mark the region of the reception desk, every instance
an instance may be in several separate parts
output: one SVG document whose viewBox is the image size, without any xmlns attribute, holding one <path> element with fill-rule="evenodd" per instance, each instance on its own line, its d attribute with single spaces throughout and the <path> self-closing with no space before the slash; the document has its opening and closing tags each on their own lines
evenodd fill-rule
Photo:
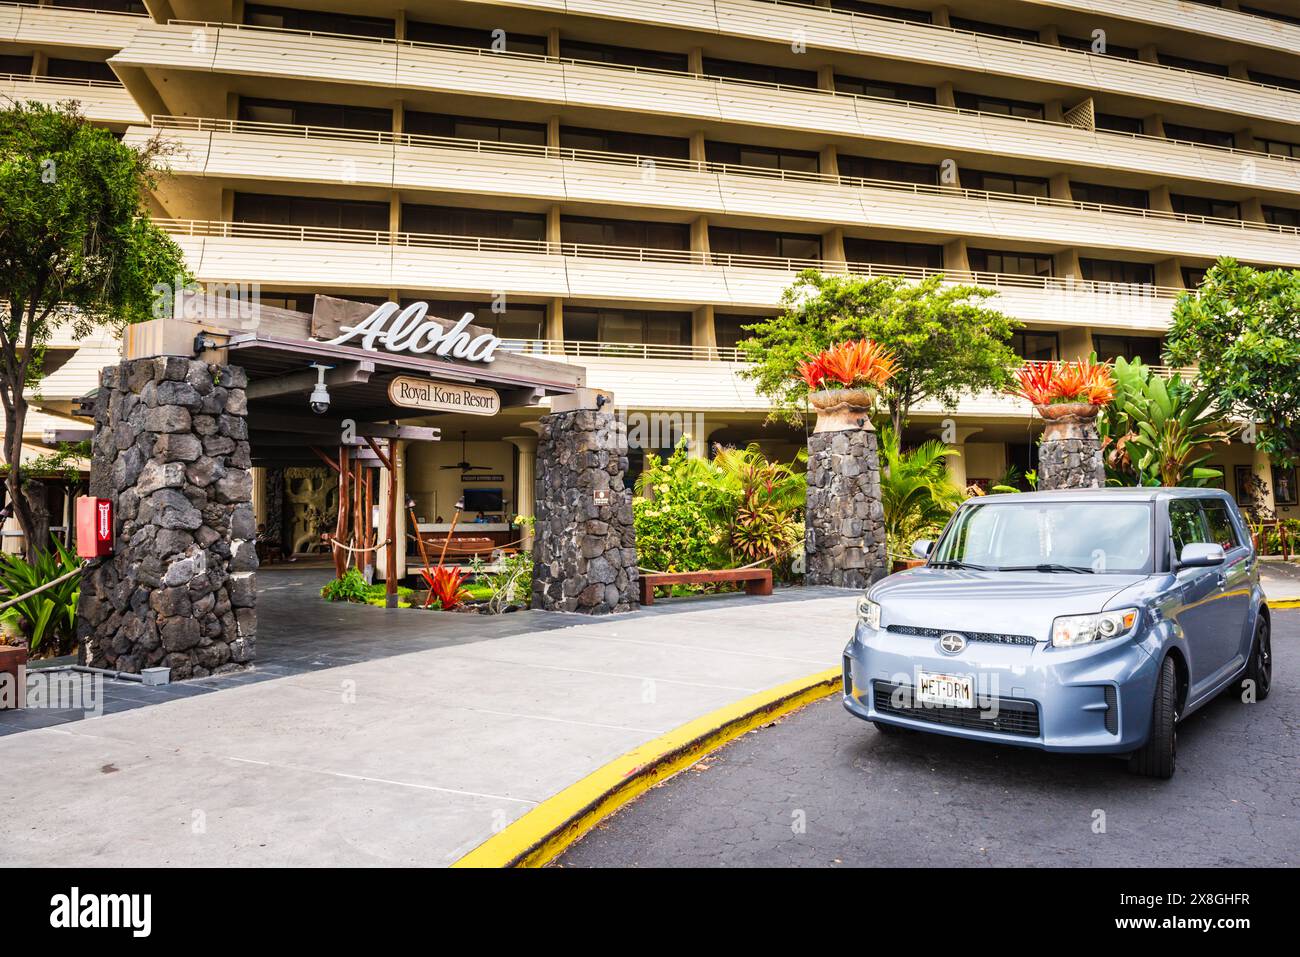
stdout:
<svg viewBox="0 0 1300 957">
<path fill-rule="evenodd" d="M 453 542 L 463 538 L 490 538 L 495 546 L 504 546 L 516 541 L 522 536 L 520 530 L 506 523 L 478 523 L 471 521 L 457 523 L 452 538 Z M 421 536 L 430 544 L 443 541 L 451 528 L 451 523 L 431 523 L 421 522 L 418 526 Z"/>
</svg>

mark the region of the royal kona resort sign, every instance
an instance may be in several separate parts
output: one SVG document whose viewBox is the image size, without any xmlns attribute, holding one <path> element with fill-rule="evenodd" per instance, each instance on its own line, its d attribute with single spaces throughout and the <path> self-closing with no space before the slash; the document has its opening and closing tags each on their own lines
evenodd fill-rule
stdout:
<svg viewBox="0 0 1300 957">
<path fill-rule="evenodd" d="M 432 353 L 440 357 L 452 357 L 474 362 L 491 363 L 502 340 L 486 331 L 475 335 L 469 329 L 474 318 L 473 313 L 467 312 L 454 324 L 427 316 L 429 306 L 426 302 L 415 302 L 404 308 L 391 301 L 381 305 L 355 325 L 340 325 L 338 335 L 325 343 L 331 345 L 355 344 L 368 351 L 384 351 L 392 353 L 419 354 Z"/>
<path fill-rule="evenodd" d="M 496 391 L 484 387 L 444 383 L 407 376 L 399 376 L 391 381 L 388 392 L 390 401 L 396 406 L 423 410 L 457 412 L 475 415 L 494 416 L 501 410 L 500 396 Z"/>
</svg>

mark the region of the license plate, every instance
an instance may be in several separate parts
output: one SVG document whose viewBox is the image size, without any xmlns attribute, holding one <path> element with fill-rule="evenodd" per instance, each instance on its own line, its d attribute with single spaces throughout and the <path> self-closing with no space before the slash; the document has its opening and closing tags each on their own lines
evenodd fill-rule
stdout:
<svg viewBox="0 0 1300 957">
<path fill-rule="evenodd" d="M 918 704 L 949 707 L 974 707 L 973 676 L 967 675 L 955 675 L 917 671 L 916 700 Z"/>
</svg>

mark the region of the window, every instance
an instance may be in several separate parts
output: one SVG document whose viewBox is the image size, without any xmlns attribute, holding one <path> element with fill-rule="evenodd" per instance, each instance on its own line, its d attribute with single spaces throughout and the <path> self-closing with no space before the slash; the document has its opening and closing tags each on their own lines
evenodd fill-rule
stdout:
<svg viewBox="0 0 1300 957">
<path fill-rule="evenodd" d="M 147 14 L 148 12 L 142 0 L 50 0 L 50 6 L 139 14 Z"/>
<path fill-rule="evenodd" d="M 1300 228 L 1300 210 L 1290 208 L 1271 206 L 1263 206 L 1264 220 L 1271 225 L 1295 228 Z"/>
<path fill-rule="evenodd" d="M 837 159 L 838 171 L 841 176 L 871 180 L 878 180 L 925 185 L 939 185 L 939 169 L 937 165 L 924 164 L 857 156 L 839 155 Z"/>
<path fill-rule="evenodd" d="M 704 74 L 711 76 L 783 85 L 813 88 L 817 88 L 817 75 L 815 71 L 705 57 L 703 61 Z"/>
<path fill-rule="evenodd" d="M 932 23 L 932 15 L 927 11 L 897 7 L 887 4 L 872 2 L 868 0 L 830 0 L 831 9 L 865 14 L 928 24 Z"/>
<path fill-rule="evenodd" d="M 1234 201 L 1175 194 L 1171 194 L 1171 202 L 1174 212 L 1185 215 L 1240 220 L 1242 217 L 1240 204 Z"/>
<path fill-rule="evenodd" d="M 937 95 L 934 88 L 892 81 L 876 80 L 836 74 L 834 78 L 835 91 L 843 93 L 878 98 L 924 103 L 934 105 L 937 101 Z"/>
<path fill-rule="evenodd" d="M 403 122 L 404 132 L 411 134 L 482 141 L 541 146 L 545 146 L 547 141 L 546 124 L 499 120 L 482 117 L 470 117 L 410 111 L 404 114 Z"/>
<path fill-rule="evenodd" d="M 950 24 L 952 28 L 976 33 L 1035 42 L 1039 39 L 1038 30 L 997 24 L 978 20 L 956 17 L 950 17 Z"/>
<path fill-rule="evenodd" d="M 497 239 L 544 241 L 546 236 L 545 215 L 510 211 L 404 204 L 401 208 L 401 229 L 405 232 L 441 235 L 450 235 Z"/>
<path fill-rule="evenodd" d="M 1075 182 L 1070 183 L 1072 198 L 1078 202 L 1143 209 L 1149 209 L 1149 194 L 1145 190 L 1098 184 Z"/>
<path fill-rule="evenodd" d="M 637 49 L 627 47 L 566 40 L 562 39 L 560 43 L 560 56 L 573 59 L 675 72 L 686 72 L 688 68 L 688 58 L 686 54 Z"/>
<path fill-rule="evenodd" d="M 1144 124 L 1141 118 L 1123 116 L 1115 114 L 1101 113 L 1096 113 L 1094 118 L 1096 129 L 1138 135 L 1144 133 Z"/>
<path fill-rule="evenodd" d="M 1032 361 L 1056 361 L 1060 356 L 1059 333 L 1022 330 L 1012 333 L 1011 346 L 1017 355 L 1024 359 Z"/>
<path fill-rule="evenodd" d="M 1121 357 L 1127 360 L 1139 359 L 1146 365 L 1158 365 L 1162 363 L 1163 338 L 1131 336 L 1093 334 L 1093 349 L 1097 354 L 1099 360 L 1109 362 Z"/>
<path fill-rule="evenodd" d="M 563 148 L 686 160 L 690 158 L 689 139 L 641 133 L 633 133 L 572 127 L 560 127 L 560 144 Z"/>
<path fill-rule="evenodd" d="M 845 237 L 844 244 L 846 258 L 849 262 L 908 268 L 943 269 L 943 246 L 897 242 Z"/>
<path fill-rule="evenodd" d="M 86 61 L 70 59 L 50 58 L 47 63 L 47 75 L 51 77 L 117 82 L 117 77 L 107 63 L 103 61 Z"/>
<path fill-rule="evenodd" d="M 1188 499 L 1173 499 L 1169 503 L 1170 534 L 1174 557 L 1179 556 L 1186 545 L 1196 543 L 1211 543 L 1211 537 L 1204 513 L 1196 501 Z"/>
<path fill-rule="evenodd" d="M 1248 74 L 1249 79 L 1257 83 L 1300 91 L 1300 79 L 1250 70 Z"/>
<path fill-rule="evenodd" d="M 1046 198 L 1050 196 L 1050 180 L 1040 177 L 966 169 L 962 169 L 960 173 L 962 184 L 964 188 L 993 192 Z"/>
<path fill-rule="evenodd" d="M 819 156 L 816 152 L 711 141 L 707 141 L 706 145 L 706 157 L 709 162 L 755 167 L 778 170 L 816 173 L 819 169 Z"/>
<path fill-rule="evenodd" d="M 1259 149 L 1264 152 L 1273 155 L 1300 159 L 1300 143 L 1294 143 L 1269 139 L 1257 139 Z"/>
<path fill-rule="evenodd" d="M 1300 15 L 1282 13 L 1274 11 L 1270 11 L 1251 6 L 1241 5 L 1239 8 L 1240 12 L 1275 20 L 1296 24 L 1300 24 Z"/>
<path fill-rule="evenodd" d="M 495 311 L 496 307 L 491 303 L 439 299 L 435 296 L 418 296 L 400 303 L 405 306 L 414 301 L 428 301 L 430 315 L 455 322 L 468 312 L 474 315 L 473 324 L 488 329 L 500 338 L 536 340 L 541 339 L 544 335 L 546 307 L 540 304 L 527 304 L 517 303 L 511 298 L 506 301 L 505 312 Z"/>
<path fill-rule="evenodd" d="M 249 4 L 245 7 L 244 24 L 290 30 L 297 30 L 391 39 L 395 37 L 395 29 L 393 20 L 370 17 Z"/>
<path fill-rule="evenodd" d="M 1225 132 L 1165 122 L 1164 127 L 1165 136 L 1169 139 L 1190 142 L 1224 148 L 1232 148 L 1235 143 L 1234 134 Z"/>
<path fill-rule="evenodd" d="M 1079 259 L 1084 280 L 1092 281 L 1129 284 L 1154 285 L 1154 267 L 1150 264 L 1098 259 Z"/>
<path fill-rule="evenodd" d="M 1134 48 L 1112 44 L 1107 41 L 1101 49 L 1094 51 L 1094 40 L 1090 38 L 1073 37 L 1061 34 L 1058 38 L 1061 46 L 1067 48 L 1091 53 L 1095 52 L 1099 55 L 1105 55 L 1132 60 L 1140 59 L 1139 51 Z"/>
<path fill-rule="evenodd" d="M 314 126 L 358 130 L 388 132 L 392 130 L 392 114 L 390 110 L 337 104 L 295 102 L 241 97 L 239 104 L 239 120 L 291 125 Z"/>
<path fill-rule="evenodd" d="M 547 37 L 531 35 L 490 28 L 479 28 L 443 25 L 409 20 L 406 27 L 406 40 L 414 42 L 476 48 L 498 52 L 530 54 L 544 56 L 548 54 Z"/>
<path fill-rule="evenodd" d="M 724 227 L 709 227 L 710 250 L 715 253 L 750 256 L 761 256 L 816 260 L 821 258 L 821 237 L 817 235 L 774 232 Z"/>
<path fill-rule="evenodd" d="M 599 246 L 614 246 L 671 250 L 690 250 L 690 227 L 686 224 L 570 216 L 563 216 L 561 224 L 561 240 L 566 243 Z"/>
<path fill-rule="evenodd" d="M 1054 275 L 1054 264 L 1052 255 L 1030 253 L 1008 252 L 980 249 L 968 249 L 968 255 L 971 269 L 977 272 L 1046 277 Z"/>
<path fill-rule="evenodd" d="M 1226 553 L 1243 544 L 1229 513 L 1227 505 L 1222 499 L 1214 498 L 1199 499 L 1206 521 L 1210 541 L 1221 546 Z"/>
<path fill-rule="evenodd" d="M 768 320 L 773 317 L 759 315 L 725 314 L 715 313 L 714 317 L 716 342 L 719 347 L 726 348 L 735 347 L 740 341 L 750 338 L 752 333 L 744 330 L 743 326 L 751 326 Z"/>
<path fill-rule="evenodd" d="M 7 74 L 25 76 L 31 74 L 33 63 L 31 56 L 6 55 L 0 55 L 0 75 Z"/>
<path fill-rule="evenodd" d="M 692 315 L 688 312 L 665 312 L 657 311 L 565 307 L 564 322 L 566 339 L 588 342 L 676 345 L 690 345 Z"/>
<path fill-rule="evenodd" d="M 233 222 L 275 224 L 328 228 L 373 230 L 387 232 L 389 228 L 389 203 L 243 193 L 237 193 L 234 198 Z"/>
<path fill-rule="evenodd" d="M 1182 267 L 1181 272 L 1184 286 L 1189 289 L 1196 289 L 1204 280 L 1208 271 L 1208 267 Z"/>
<path fill-rule="evenodd" d="M 1042 104 L 987 95 L 959 92 L 955 96 L 956 106 L 962 109 L 987 113 L 1042 120 L 1046 115 Z"/>
<path fill-rule="evenodd" d="M 1230 75 L 1228 66 L 1168 54 L 1160 52 L 1159 61 L 1162 65 L 1195 72 L 1226 77 Z"/>
</svg>

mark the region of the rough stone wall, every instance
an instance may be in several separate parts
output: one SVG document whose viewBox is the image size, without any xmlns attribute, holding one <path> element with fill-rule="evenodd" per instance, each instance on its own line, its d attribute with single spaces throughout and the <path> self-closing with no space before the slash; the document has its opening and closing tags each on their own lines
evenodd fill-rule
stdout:
<svg viewBox="0 0 1300 957">
<path fill-rule="evenodd" d="M 1100 488 L 1105 486 L 1105 472 L 1099 436 L 1094 422 L 1070 423 L 1065 429 L 1050 424 L 1039 447 L 1038 486 L 1040 490 L 1079 488 Z"/>
<path fill-rule="evenodd" d="M 888 570 L 884 516 L 881 500 L 877 435 L 872 429 L 853 428 L 840 431 L 813 432 L 808 439 L 805 584 L 863 589 L 886 575 Z"/>
<path fill-rule="evenodd" d="M 96 407 L 90 493 L 115 501 L 116 551 L 85 575 L 78 610 L 78 631 L 88 665 L 130 672 L 157 666 L 169 667 L 175 680 L 239 670 L 253 661 L 255 650 L 254 570 L 257 566 L 250 452 L 246 419 L 246 375 L 241 368 L 174 357 L 128 360 L 103 370 Z"/>
<path fill-rule="evenodd" d="M 543 416 L 536 458 L 533 608 L 602 615 L 633 610 L 639 603 L 631 492 L 624 487 L 624 476 L 628 466 L 626 426 L 613 412 L 581 410 Z M 607 505 L 596 502 L 597 492 L 609 492 Z"/>
</svg>

